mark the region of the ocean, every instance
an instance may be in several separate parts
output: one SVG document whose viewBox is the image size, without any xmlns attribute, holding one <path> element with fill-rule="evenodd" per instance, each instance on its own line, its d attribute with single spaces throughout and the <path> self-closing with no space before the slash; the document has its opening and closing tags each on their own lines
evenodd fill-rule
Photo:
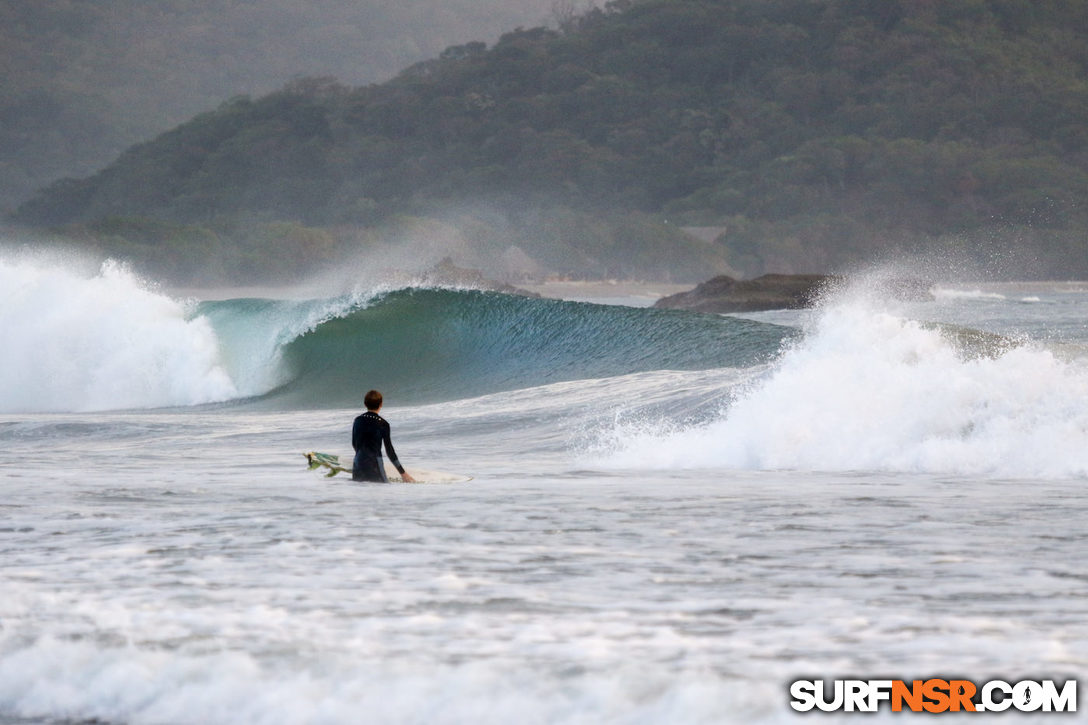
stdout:
<svg viewBox="0 0 1088 725">
<path fill-rule="evenodd" d="M 0 261 L 0 331 L 5 349 L 0 379 L 0 723 L 770 723 L 796 720 L 788 685 L 798 679 L 961 677 L 972 681 L 1082 678 L 1088 668 L 1088 283 L 935 284 L 931 301 L 895 302 L 862 274 L 811 309 L 721 316 L 649 309 L 642 298 L 579 301 L 517 297 L 470 289 L 364 286 L 317 296 L 185 298 L 110 262 L 98 269 L 32 259 Z M 380 388 L 402 463 L 473 476 L 466 484 L 362 485 L 306 470 L 305 451 L 350 454 L 350 426 L 367 389 Z M 815 715 L 820 722 L 858 721 L 874 715 Z M 912 719 L 884 708 L 877 720 Z"/>
</svg>

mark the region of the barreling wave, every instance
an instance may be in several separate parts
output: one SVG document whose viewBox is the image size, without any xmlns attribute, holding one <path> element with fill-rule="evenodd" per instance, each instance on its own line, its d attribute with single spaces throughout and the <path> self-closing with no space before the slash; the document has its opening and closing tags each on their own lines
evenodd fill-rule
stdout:
<svg viewBox="0 0 1088 725">
<path fill-rule="evenodd" d="M 220 335 L 228 368 L 244 390 L 263 385 L 270 388 L 260 403 L 279 408 L 357 406 L 368 387 L 392 392 L 399 403 L 445 401 L 562 381 L 613 376 L 660 369 L 693 370 L 754 365 L 772 358 L 793 329 L 741 319 L 523 297 L 477 290 L 410 288 L 381 294 L 373 298 L 301 303 L 243 300 L 201 304 L 198 313 L 207 316 Z"/>
<path fill-rule="evenodd" d="M 764 323 L 704 315 L 529 298 L 465 289 L 410 288 L 308 300 L 242 299 L 185 303 L 158 292 L 121 266 L 110 263 L 91 276 L 63 265 L 0 261 L 0 331 L 9 351 L 0 378 L 0 412 L 67 412 L 191 406 L 228 402 L 277 409 L 359 406 L 367 388 L 385 389 L 399 404 L 445 401 L 548 383 L 664 369 L 693 370 L 752 365 L 772 358 L 793 329 Z"/>
</svg>

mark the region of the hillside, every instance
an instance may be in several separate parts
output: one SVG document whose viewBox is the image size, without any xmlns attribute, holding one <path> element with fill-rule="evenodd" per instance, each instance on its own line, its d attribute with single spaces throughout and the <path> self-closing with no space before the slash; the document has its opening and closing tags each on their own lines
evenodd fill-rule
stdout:
<svg viewBox="0 0 1088 725">
<path fill-rule="evenodd" d="M 684 279 L 727 263 L 752 275 L 767 271 L 826 272 L 890 253 L 948 251 L 989 262 L 1001 256 L 1009 276 L 1087 276 L 1088 267 L 1088 56 L 1088 5 L 1078 0 L 868 0 L 620 0 L 565 21 L 561 30 L 537 28 L 509 33 L 491 48 L 479 42 L 454 47 L 380 85 L 349 87 L 328 80 L 306 79 L 260 99 L 238 98 L 126 153 L 94 177 L 57 183 L 20 208 L 15 218 L 26 225 L 65 225 L 92 236 L 112 219 L 154 219 L 156 224 L 226 239 L 242 225 L 296 223 L 304 228 L 383 229 L 411 216 L 472 230 L 498 251 L 506 239 L 558 271 L 647 275 L 680 259 Z M 723 232 L 709 248 L 673 231 L 678 226 L 718 227 Z M 333 232 L 328 248 L 351 244 Z"/>
<path fill-rule="evenodd" d="M 10 210 L 48 183 L 62 177 L 92 173 L 116 158 L 125 148 L 156 135 L 238 94 L 267 94 L 299 76 L 334 74 L 353 84 L 389 79 L 406 66 L 434 55 L 452 43 L 480 37 L 493 39 L 514 27 L 539 24 L 551 17 L 552 0 L 415 0 L 406 4 L 375 0 L 324 0 L 302 4 L 291 0 L 109 0 L 0 0 L 0 67 L 4 72 L 0 91 L 0 210 Z"/>
</svg>

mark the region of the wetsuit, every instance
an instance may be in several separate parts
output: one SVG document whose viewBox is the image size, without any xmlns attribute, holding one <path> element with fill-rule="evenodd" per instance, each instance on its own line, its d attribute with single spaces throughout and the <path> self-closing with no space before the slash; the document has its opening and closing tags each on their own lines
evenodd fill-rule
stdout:
<svg viewBox="0 0 1088 725">
<path fill-rule="evenodd" d="M 399 461 L 391 442 L 389 423 L 374 411 L 368 411 L 354 419 L 352 438 L 352 442 L 355 453 L 353 464 L 353 481 L 388 482 L 381 451 L 383 442 L 389 459 L 400 473 L 404 474 L 405 470 Z"/>
</svg>

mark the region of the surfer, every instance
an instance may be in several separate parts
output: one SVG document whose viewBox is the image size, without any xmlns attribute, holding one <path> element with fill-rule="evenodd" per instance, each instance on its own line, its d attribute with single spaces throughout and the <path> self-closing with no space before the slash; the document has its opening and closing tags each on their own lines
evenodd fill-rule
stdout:
<svg viewBox="0 0 1088 725">
<path fill-rule="evenodd" d="M 375 390 L 369 390 L 363 400 L 368 411 L 355 418 L 353 426 L 352 442 L 355 453 L 353 464 L 352 477 L 354 481 L 388 482 L 381 450 L 383 442 L 390 461 L 396 468 L 405 482 L 415 481 L 399 462 L 391 441 L 390 424 L 378 414 L 383 402 L 382 394 Z"/>
</svg>

